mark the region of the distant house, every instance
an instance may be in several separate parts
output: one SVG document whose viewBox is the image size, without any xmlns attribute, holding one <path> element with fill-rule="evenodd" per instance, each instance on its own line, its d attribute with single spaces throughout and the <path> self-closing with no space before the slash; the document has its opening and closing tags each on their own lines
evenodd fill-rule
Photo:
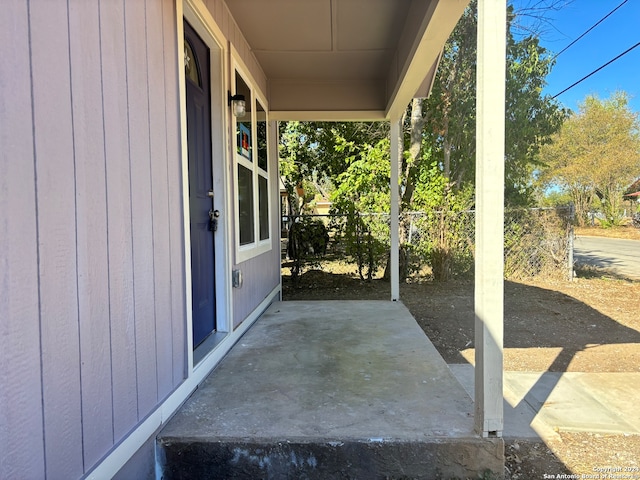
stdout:
<svg viewBox="0 0 640 480">
<path fill-rule="evenodd" d="M 624 198 L 629 199 L 635 199 L 640 202 L 640 178 L 638 178 L 635 182 L 630 185 L 624 193 Z"/>
<path fill-rule="evenodd" d="M 3 0 L 0 12 L 0 156 L 0 478 L 118 478 L 120 468 L 138 469 L 138 478 L 154 478 L 153 444 L 156 433 L 272 301 L 280 299 L 280 217 L 277 120 L 390 120 L 397 152 L 400 119 L 412 97 L 428 95 L 444 43 L 469 1 L 463 0 L 42 0 Z M 480 389 L 497 413 L 479 428 L 494 435 L 501 430 L 500 355 L 494 355 L 492 388 Z M 501 183 L 492 166 L 478 171 L 499 180 L 484 182 L 489 187 Z M 504 1 L 481 2 L 498 13 L 504 16 Z M 501 337 L 486 342 L 488 351 L 500 352 Z M 503 105 L 499 93 L 486 99 L 485 105 Z M 498 301 L 487 299 L 488 310 L 501 303 L 501 290 L 495 289 Z M 504 67 L 488 65 L 485 71 L 503 75 Z M 482 27 L 488 40 L 495 27 Z M 487 89 L 504 82 L 487 81 Z M 503 230 L 489 225 L 487 233 Z"/>
</svg>

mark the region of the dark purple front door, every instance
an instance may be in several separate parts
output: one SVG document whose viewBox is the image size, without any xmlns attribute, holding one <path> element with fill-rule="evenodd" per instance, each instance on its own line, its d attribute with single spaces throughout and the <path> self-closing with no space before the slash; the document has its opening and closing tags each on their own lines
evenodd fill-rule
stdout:
<svg viewBox="0 0 640 480">
<path fill-rule="evenodd" d="M 184 24 L 185 40 L 185 62 L 189 189 L 192 287 L 193 335 L 194 348 L 216 329 L 215 309 L 215 271 L 214 232 L 210 224 L 210 213 L 213 209 L 213 194 L 210 98 L 210 60 L 209 49 L 189 24 L 185 20 Z"/>
</svg>

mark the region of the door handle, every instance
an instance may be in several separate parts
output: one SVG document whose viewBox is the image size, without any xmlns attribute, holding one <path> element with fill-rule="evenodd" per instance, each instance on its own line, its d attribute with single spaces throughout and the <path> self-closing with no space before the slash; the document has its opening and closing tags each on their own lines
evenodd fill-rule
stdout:
<svg viewBox="0 0 640 480">
<path fill-rule="evenodd" d="M 220 214 L 219 210 L 215 209 L 217 210 L 209 210 L 209 231 L 213 232 L 217 231 L 218 221 Z"/>
<path fill-rule="evenodd" d="M 209 190 L 207 194 L 207 196 L 213 198 L 214 196 L 214 192 L 213 190 Z"/>
</svg>

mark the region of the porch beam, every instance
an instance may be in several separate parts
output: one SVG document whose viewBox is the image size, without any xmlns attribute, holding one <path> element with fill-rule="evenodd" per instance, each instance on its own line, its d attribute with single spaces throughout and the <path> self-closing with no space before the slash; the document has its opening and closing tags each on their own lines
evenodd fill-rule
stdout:
<svg viewBox="0 0 640 480">
<path fill-rule="evenodd" d="M 390 120 L 390 159 L 391 163 L 390 186 L 390 273 L 391 295 L 391 301 L 397 301 L 400 299 L 399 284 L 399 251 L 400 247 L 399 236 L 399 204 L 400 200 L 399 191 L 399 170 L 402 151 L 402 144 L 400 122 L 399 118 Z"/>
<path fill-rule="evenodd" d="M 504 263 L 503 251 L 504 237 L 504 155 L 506 36 L 506 0 L 479 0 L 478 7 L 476 162 L 476 238 L 475 285 L 475 428 L 484 437 L 501 437 L 503 429 L 503 359 Z"/>
<path fill-rule="evenodd" d="M 442 48 L 470 0 L 436 0 L 429 2 L 413 2 L 409 15 L 398 43 L 398 50 L 393 59 L 387 78 L 387 88 L 393 89 L 391 96 L 387 104 L 386 115 L 389 119 L 400 118 L 413 97 L 425 93 L 419 91 L 425 82 L 430 83 L 432 79 L 428 79 L 428 75 L 435 75 L 435 66 L 439 60 Z"/>
<path fill-rule="evenodd" d="M 269 110 L 269 117 L 271 120 L 284 121 L 342 121 L 347 122 L 351 121 L 366 122 L 387 120 L 386 112 L 382 110 L 324 110 L 320 111 L 316 110 L 303 110 L 299 111 L 293 110 Z"/>
</svg>

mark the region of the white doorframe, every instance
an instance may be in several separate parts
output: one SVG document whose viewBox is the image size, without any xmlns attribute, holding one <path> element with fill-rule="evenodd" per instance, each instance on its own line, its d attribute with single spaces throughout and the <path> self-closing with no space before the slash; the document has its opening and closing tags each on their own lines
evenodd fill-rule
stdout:
<svg viewBox="0 0 640 480">
<path fill-rule="evenodd" d="M 227 123 L 228 55 L 226 39 L 201 0 L 184 0 L 177 5 L 178 40 L 184 38 L 183 20 L 187 21 L 195 30 L 210 50 L 211 126 L 213 186 L 214 190 L 214 207 L 221 212 L 217 231 L 214 238 L 215 255 L 216 331 L 223 335 L 232 331 L 231 266 L 230 262 L 231 254 L 232 211 L 230 201 L 228 147 L 229 143 Z M 192 298 L 189 214 L 188 151 L 186 121 L 186 83 L 183 69 L 179 69 L 180 115 L 183 187 L 183 228 L 185 244 L 185 282 L 188 376 L 192 374 L 194 367 L 192 328 Z M 182 51 L 182 45 L 178 45 L 179 58 Z"/>
</svg>

